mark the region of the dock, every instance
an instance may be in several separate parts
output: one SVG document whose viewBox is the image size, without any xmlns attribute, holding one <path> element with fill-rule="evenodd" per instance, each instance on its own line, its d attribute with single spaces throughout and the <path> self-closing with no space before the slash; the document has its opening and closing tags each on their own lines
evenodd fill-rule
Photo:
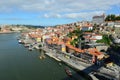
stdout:
<svg viewBox="0 0 120 80">
<path fill-rule="evenodd" d="M 48 53 L 46 52 L 45 54 L 54 59 L 55 59 L 55 60 L 60 62 L 62 60 L 60 59 L 55 57 L 52 53 Z"/>
<path fill-rule="evenodd" d="M 61 60 L 56 56 L 59 56 L 55 54 L 54 51 L 48 49 L 44 47 L 41 47 L 43 48 L 39 48 L 41 49 L 45 51 L 46 51 L 45 54 L 50 57 L 54 59 L 55 59 L 55 60 L 60 62 Z"/>
<path fill-rule="evenodd" d="M 46 46 L 42 43 L 38 43 L 32 42 L 31 45 L 29 45 L 27 44 L 29 43 L 25 42 L 27 46 L 29 46 L 29 51 L 30 50 L 33 50 L 34 48 L 43 50 L 46 52 L 44 54 L 54 59 L 55 60 L 60 62 L 61 61 L 65 63 L 71 67 L 84 72 L 90 76 L 93 80 L 100 80 L 98 79 L 97 79 L 93 73 L 96 68 L 97 71 L 97 67 L 95 66 L 92 65 L 94 64 L 89 64 L 88 62 L 84 61 L 77 57 L 76 57 L 70 53 L 63 52 L 60 50 L 59 50 L 52 48 L 48 48 L 48 46 Z M 105 72 L 109 73 L 113 73 L 113 71 L 109 71 L 105 69 L 107 68 L 101 67 L 104 68 L 100 70 L 100 74 Z M 40 48 L 39 45 L 42 45 Z"/>
<path fill-rule="evenodd" d="M 87 69 L 85 68 L 91 66 L 88 64 L 86 64 L 82 62 L 78 62 L 80 63 L 73 61 L 75 60 L 65 58 L 63 55 L 64 53 L 63 54 L 55 53 L 55 51 L 52 51 L 52 50 L 45 47 L 44 47 L 39 48 L 45 51 L 47 52 L 45 54 L 54 59 L 58 61 L 61 61 L 65 63 L 73 68 L 74 68 L 81 71 L 82 70 Z M 98 79 L 97 79 L 94 75 L 90 73 L 91 74 L 87 74 L 94 80 L 100 80 Z M 85 71 L 86 74 L 89 72 Z M 56 55 L 53 54 L 57 54 L 57 58 Z"/>
</svg>

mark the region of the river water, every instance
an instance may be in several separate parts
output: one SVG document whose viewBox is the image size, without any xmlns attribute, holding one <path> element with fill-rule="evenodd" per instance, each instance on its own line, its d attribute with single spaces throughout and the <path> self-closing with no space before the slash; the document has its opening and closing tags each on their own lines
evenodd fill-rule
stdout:
<svg viewBox="0 0 120 80">
<path fill-rule="evenodd" d="M 17 38 L 16 40 L 16 36 L 19 34 L 17 33 L 14 33 L 10 34 L 0 34 L 0 80 L 74 80 L 70 78 L 66 75 L 64 68 L 65 66 L 64 64 L 60 65 L 58 64 L 60 63 L 48 57 L 44 58 L 46 59 L 41 60 L 39 59 L 40 53 L 40 52 L 41 51 L 37 50 L 30 51 L 22 45 L 18 43 Z M 84 80 L 84 78 L 80 77 L 82 78 L 77 80 Z M 74 71 L 73 72 L 74 74 Z"/>
</svg>

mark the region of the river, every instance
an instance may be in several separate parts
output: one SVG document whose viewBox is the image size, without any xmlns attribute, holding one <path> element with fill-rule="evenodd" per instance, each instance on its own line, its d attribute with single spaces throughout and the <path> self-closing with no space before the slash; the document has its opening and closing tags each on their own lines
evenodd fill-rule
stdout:
<svg viewBox="0 0 120 80">
<path fill-rule="evenodd" d="M 70 78 L 66 75 L 64 68 L 65 67 L 67 66 L 63 64 L 60 65 L 59 62 L 56 61 L 46 56 L 46 58 L 42 60 L 39 59 L 40 54 L 41 54 L 39 50 L 36 50 L 30 51 L 22 45 L 18 43 L 17 38 L 16 40 L 16 36 L 19 34 L 17 33 L 13 33 L 9 34 L 0 34 L 0 80 L 75 80 Z M 84 78 L 80 77 L 82 78 L 77 80 L 84 80 Z M 72 71 L 73 75 L 75 73 L 72 69 L 73 73 Z"/>
</svg>

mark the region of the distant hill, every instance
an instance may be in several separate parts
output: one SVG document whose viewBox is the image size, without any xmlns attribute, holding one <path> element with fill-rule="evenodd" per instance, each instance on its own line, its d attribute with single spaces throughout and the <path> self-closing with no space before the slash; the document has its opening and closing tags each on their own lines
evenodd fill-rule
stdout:
<svg viewBox="0 0 120 80">
<path fill-rule="evenodd" d="M 22 25 L 16 24 L 18 25 L 11 25 L 14 26 L 18 26 L 16 27 L 24 26 L 30 28 L 45 28 L 45 26 L 35 25 Z"/>
</svg>

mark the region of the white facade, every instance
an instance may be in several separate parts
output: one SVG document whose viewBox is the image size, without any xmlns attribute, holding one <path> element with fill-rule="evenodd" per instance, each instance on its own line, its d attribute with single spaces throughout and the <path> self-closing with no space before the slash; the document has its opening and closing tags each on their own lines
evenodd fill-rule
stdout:
<svg viewBox="0 0 120 80">
<path fill-rule="evenodd" d="M 85 34 L 84 37 L 86 42 L 91 42 L 95 43 L 97 40 L 101 40 L 102 39 L 102 35 L 93 33 L 88 33 L 90 34 Z"/>
<path fill-rule="evenodd" d="M 109 27 L 113 27 L 115 23 L 113 22 L 107 22 L 107 26 Z"/>
<path fill-rule="evenodd" d="M 101 40 L 102 39 L 102 35 L 93 35 L 92 38 L 95 38 L 97 40 Z"/>
<path fill-rule="evenodd" d="M 120 25 L 114 25 L 114 27 L 116 27 L 120 28 Z"/>
<path fill-rule="evenodd" d="M 83 26 L 81 30 L 84 31 L 94 30 L 93 29 L 93 27 L 91 26 Z"/>
<path fill-rule="evenodd" d="M 115 39 L 114 42 L 116 43 L 120 43 L 120 39 Z"/>
<path fill-rule="evenodd" d="M 50 38 L 50 36 L 48 35 L 44 35 L 43 38 L 44 39 Z"/>
<path fill-rule="evenodd" d="M 115 27 L 115 34 L 117 34 L 120 38 L 120 22 L 115 22 L 114 29 Z"/>
</svg>

